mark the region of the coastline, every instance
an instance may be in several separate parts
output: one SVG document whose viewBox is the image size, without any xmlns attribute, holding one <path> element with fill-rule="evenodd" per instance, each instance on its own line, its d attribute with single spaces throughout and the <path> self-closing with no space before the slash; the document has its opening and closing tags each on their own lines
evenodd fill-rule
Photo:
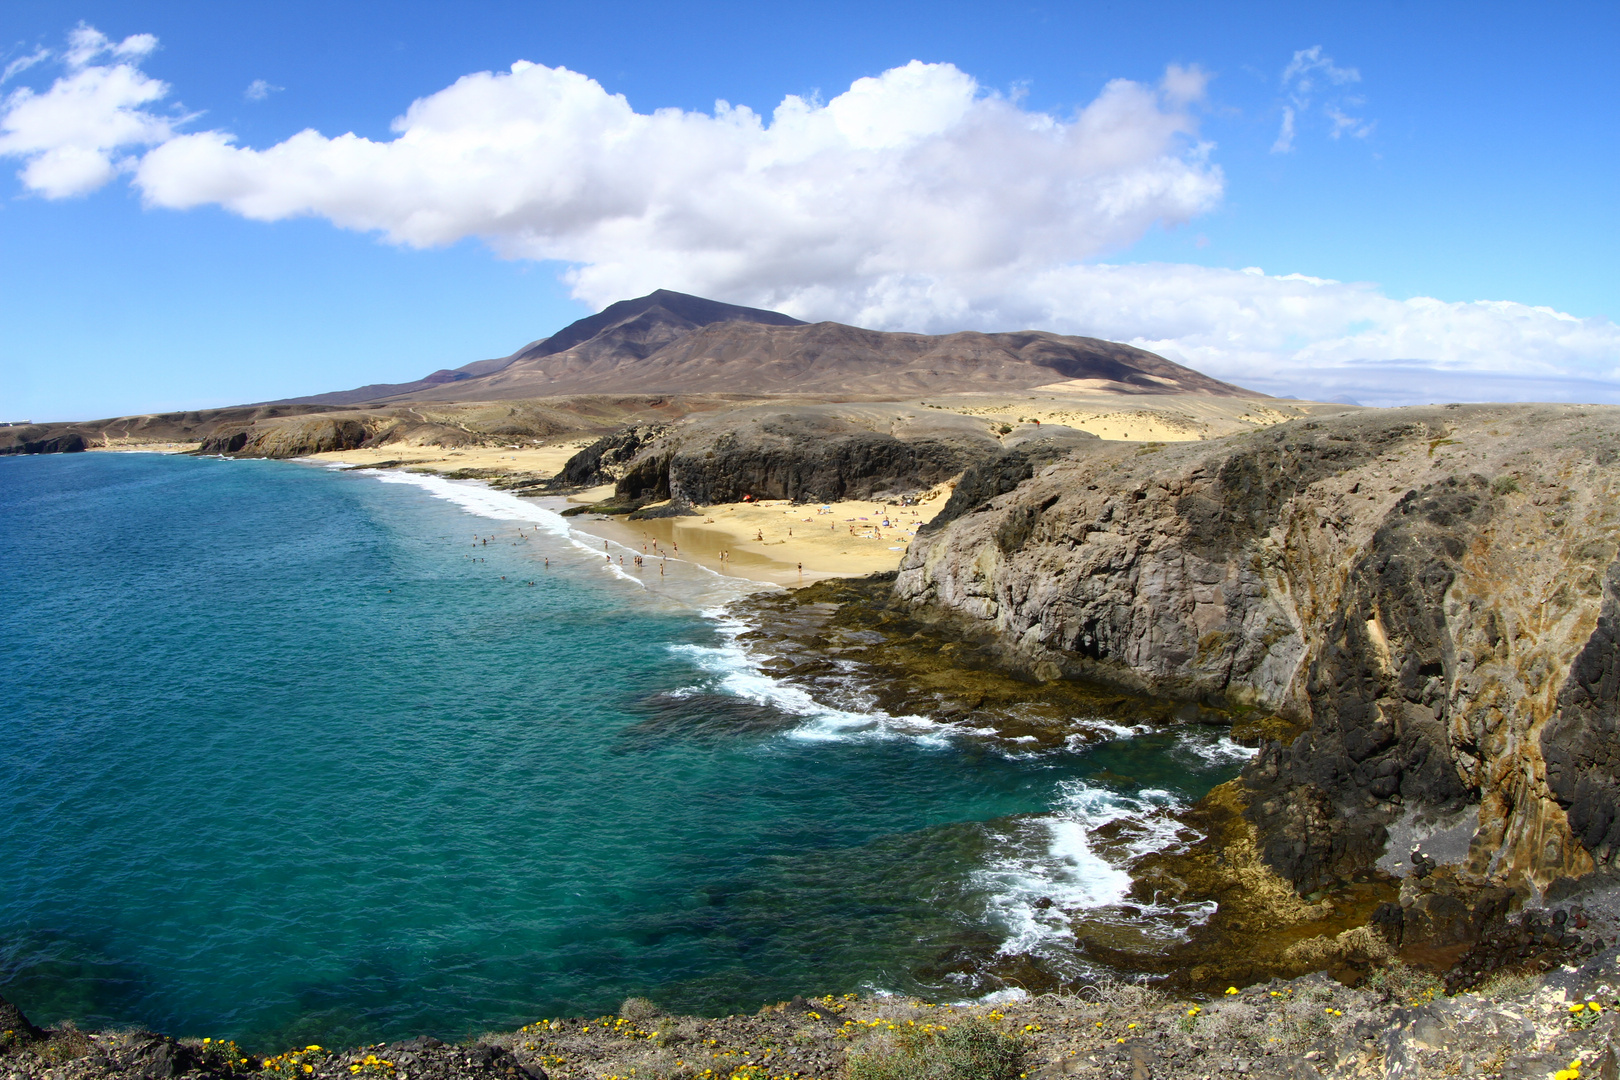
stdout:
<svg viewBox="0 0 1620 1080">
<path fill-rule="evenodd" d="M 660 550 L 728 576 L 786 587 L 805 585 L 829 578 L 860 577 L 897 569 L 918 526 L 931 520 L 945 504 L 948 487 L 941 486 L 912 507 L 866 501 L 795 505 L 785 499 L 711 507 L 685 517 L 632 519 L 602 515 L 582 515 L 568 519 L 572 529 L 643 553 L 650 562 Z M 596 501 L 587 493 L 569 501 Z"/>
</svg>

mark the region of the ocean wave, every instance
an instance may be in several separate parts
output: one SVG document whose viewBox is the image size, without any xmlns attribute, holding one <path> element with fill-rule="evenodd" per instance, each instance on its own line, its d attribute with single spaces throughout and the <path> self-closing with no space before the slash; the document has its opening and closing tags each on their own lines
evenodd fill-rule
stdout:
<svg viewBox="0 0 1620 1080">
<path fill-rule="evenodd" d="M 1128 795 L 1078 779 L 1060 783 L 1058 804 L 1051 813 L 1019 819 L 974 877 L 986 896 L 986 916 L 1004 932 L 1001 955 L 1030 955 L 1071 960 L 1075 937 L 1070 919 L 1080 912 L 1125 905 L 1132 885 L 1131 867 L 1144 856 L 1169 850 L 1186 843 L 1185 829 L 1174 816 L 1185 805 L 1170 792 L 1151 788 Z M 1184 935 L 1187 926 L 1207 919 L 1214 906 L 1153 903 L 1133 902 L 1143 919 L 1142 929 L 1150 936 L 1166 938 Z M 1097 833 L 1106 826 L 1112 826 L 1106 852 L 1098 848 Z"/>
<path fill-rule="evenodd" d="M 1255 748 L 1242 745 L 1225 734 L 1212 736 L 1208 731 L 1188 731 L 1178 739 L 1172 753 L 1186 761 L 1195 768 L 1221 767 L 1251 761 L 1257 752 Z"/>
<path fill-rule="evenodd" d="M 470 514 L 488 519 L 531 523 L 558 537 L 570 537 L 568 522 L 558 513 L 515 495 L 495 489 L 478 480 L 453 480 L 437 475 L 384 469 L 380 470 L 358 470 L 385 483 L 410 485 L 419 488 L 436 497 L 454 503 Z"/>
<path fill-rule="evenodd" d="M 945 748 L 954 736 L 962 733 L 954 726 L 917 715 L 894 716 L 881 709 L 844 709 L 818 702 L 807 690 L 767 674 L 760 666 L 760 661 L 738 643 L 738 638 L 749 626 L 720 607 L 702 612 L 714 621 L 723 641 L 716 645 L 683 644 L 670 646 L 715 679 L 710 689 L 778 710 L 801 721 L 784 736 L 791 739 L 832 742 L 904 738 L 926 747 Z M 687 688 L 688 694 L 699 688 Z"/>
<path fill-rule="evenodd" d="M 1064 738 L 1064 748 L 1071 752 L 1082 752 L 1091 747 L 1107 742 L 1140 736 L 1155 730 L 1149 725 L 1143 724 L 1127 725 L 1101 717 L 1090 716 L 1076 722 L 1084 723 L 1084 729 L 1070 734 Z"/>
</svg>

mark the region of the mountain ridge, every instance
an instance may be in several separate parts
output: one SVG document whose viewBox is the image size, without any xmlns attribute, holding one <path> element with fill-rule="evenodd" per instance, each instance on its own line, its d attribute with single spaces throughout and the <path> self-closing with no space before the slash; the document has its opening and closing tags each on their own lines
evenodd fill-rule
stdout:
<svg viewBox="0 0 1620 1080">
<path fill-rule="evenodd" d="M 1025 390 L 1080 379 L 1123 393 L 1196 393 L 1220 396 L 1258 396 L 1147 351 L 1121 343 L 1036 330 L 989 333 L 965 331 L 939 335 L 873 330 L 832 322 L 807 323 L 778 312 L 737 306 L 664 289 L 642 297 L 621 301 L 501 358 L 434 372 L 423 379 L 289 399 L 266 404 L 381 405 L 413 402 L 482 401 L 598 393 L 726 393 L 863 395 Z"/>
<path fill-rule="evenodd" d="M 666 343 L 680 336 L 679 329 L 694 330 L 717 322 L 750 321 L 778 325 L 803 325 L 801 321 L 777 312 L 740 306 L 660 289 L 642 297 L 616 302 L 594 315 L 579 319 L 548 337 L 534 340 L 505 357 L 481 360 L 453 369 L 440 369 L 418 380 L 393 384 L 370 384 L 350 390 L 284 399 L 263 403 L 270 405 L 293 404 L 347 405 L 396 400 L 431 388 L 494 375 L 519 362 L 535 360 L 581 346 L 618 329 L 626 349 L 634 354 L 637 345 L 656 340 Z"/>
</svg>

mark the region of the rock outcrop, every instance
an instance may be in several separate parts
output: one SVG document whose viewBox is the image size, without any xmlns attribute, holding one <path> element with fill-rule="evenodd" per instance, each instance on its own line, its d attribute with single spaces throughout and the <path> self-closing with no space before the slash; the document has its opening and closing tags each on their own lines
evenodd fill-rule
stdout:
<svg viewBox="0 0 1620 1080">
<path fill-rule="evenodd" d="M 203 440 L 196 453 L 206 455 L 228 455 L 244 457 L 289 458 L 331 451 L 354 449 L 366 443 L 372 432 L 360 419 L 351 418 L 315 417 L 220 431 Z"/>
<path fill-rule="evenodd" d="M 744 497 L 822 501 L 908 492 L 935 485 L 1001 453 L 1001 444 L 987 422 L 950 413 L 936 413 L 902 405 L 812 405 L 782 404 L 739 409 L 682 423 L 640 452 L 616 481 L 616 496 L 624 502 L 672 501 L 699 505 L 738 501 Z"/>
<path fill-rule="evenodd" d="M 542 490 L 575 490 L 614 482 L 624 475 L 640 453 L 669 430 L 668 424 L 637 424 L 600 438 L 569 459 L 560 472 L 547 483 L 535 486 Z"/>
<path fill-rule="evenodd" d="M 7 455 L 24 454 L 28 455 L 83 452 L 88 449 L 88 444 L 80 432 L 70 432 L 60 435 L 53 435 L 41 433 L 39 437 L 31 439 L 27 437 L 30 432 L 25 429 L 14 442 L 0 447 L 0 454 Z"/>
<path fill-rule="evenodd" d="M 1006 491 L 1006 478 L 977 483 L 942 530 L 918 537 L 896 578 L 900 598 L 955 613 L 999 639 L 1008 661 L 1039 678 L 1082 677 L 1145 692 L 1276 714 L 1299 737 L 1267 741 L 1240 781 L 1243 808 L 1263 862 L 1301 894 L 1334 888 L 1378 868 L 1395 871 L 1408 857 L 1406 845 L 1449 836 L 1452 872 L 1481 887 L 1545 888 L 1620 861 L 1620 750 L 1616 741 L 1620 572 L 1620 409 L 1565 406 L 1449 406 L 1356 413 L 1297 422 L 1216 442 L 1158 447 L 1100 443 L 1078 450 Z"/>
</svg>

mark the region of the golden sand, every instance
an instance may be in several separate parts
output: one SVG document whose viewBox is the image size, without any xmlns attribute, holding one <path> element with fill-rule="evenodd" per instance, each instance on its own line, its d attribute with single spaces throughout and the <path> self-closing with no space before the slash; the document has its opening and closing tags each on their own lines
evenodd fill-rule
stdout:
<svg viewBox="0 0 1620 1080">
<path fill-rule="evenodd" d="M 395 463 L 393 467 L 441 473 L 470 469 L 517 473 L 531 473 L 548 477 L 556 474 L 571 457 L 594 440 L 576 438 L 567 441 L 538 447 L 474 446 L 451 448 L 395 444 L 311 455 L 309 460 L 339 463 L 356 466 Z"/>
<path fill-rule="evenodd" d="M 1022 423 L 1059 424 L 1087 431 L 1105 440 L 1173 442 L 1214 438 L 1240 431 L 1251 430 L 1324 410 L 1343 411 L 1346 406 L 1266 398 L 1227 398 L 1199 395 L 1126 394 L 1097 388 L 1098 380 L 1072 380 L 1013 394 L 949 394 L 920 400 L 917 405 L 969 416 L 977 416 L 1015 426 Z"/>
<path fill-rule="evenodd" d="M 110 438 L 100 444 L 88 446 L 87 450 L 95 452 L 137 452 L 175 454 L 193 452 L 199 449 L 201 444 L 197 442 L 156 442 L 131 439 Z"/>
<path fill-rule="evenodd" d="M 830 577 L 863 575 L 896 569 L 917 526 L 932 519 L 949 499 L 949 484 L 936 487 L 915 507 L 880 500 L 798 505 L 778 500 L 716 506 L 689 517 L 635 520 L 589 516 L 570 519 L 575 529 L 644 552 L 650 567 L 661 553 L 691 561 L 729 575 L 790 586 Z"/>
</svg>

